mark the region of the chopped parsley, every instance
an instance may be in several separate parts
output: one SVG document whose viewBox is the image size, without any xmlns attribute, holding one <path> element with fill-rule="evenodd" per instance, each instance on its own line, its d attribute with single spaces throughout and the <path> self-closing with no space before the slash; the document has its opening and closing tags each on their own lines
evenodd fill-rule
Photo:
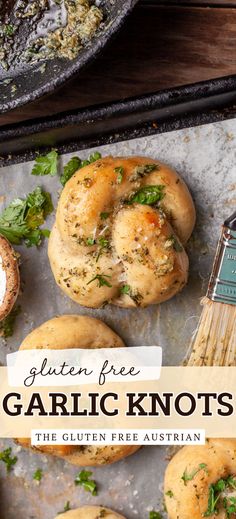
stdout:
<svg viewBox="0 0 236 519">
<path fill-rule="evenodd" d="M 166 497 L 167 496 L 171 498 L 175 495 L 173 494 L 172 490 L 168 490 L 166 493 Z"/>
<path fill-rule="evenodd" d="M 98 238 L 99 250 L 96 258 L 96 262 L 97 262 L 104 250 L 108 250 L 110 247 L 110 243 L 108 239 L 104 237 L 100 237 Z"/>
<path fill-rule="evenodd" d="M 20 313 L 21 309 L 20 305 L 18 305 L 14 307 L 13 308 L 9 314 L 0 322 L 0 336 L 4 338 L 4 339 L 8 338 L 12 336 L 14 331 L 14 326 L 16 318 Z"/>
<path fill-rule="evenodd" d="M 71 510 L 70 503 L 70 501 L 67 501 L 64 506 L 64 507 L 63 511 L 58 512 L 58 515 L 63 514 L 63 513 Z"/>
<path fill-rule="evenodd" d="M 56 150 L 52 150 L 52 151 L 47 154 L 48 155 L 40 156 L 36 157 L 34 166 L 33 167 L 32 171 L 32 175 L 40 176 L 49 175 L 54 176 L 57 174 L 58 154 Z"/>
<path fill-rule="evenodd" d="M 146 186 L 140 189 L 129 198 L 126 202 L 128 204 L 139 203 L 145 205 L 153 205 L 159 202 L 163 199 L 165 195 L 163 191 L 164 189 L 164 185 L 156 185 L 154 186 Z"/>
<path fill-rule="evenodd" d="M 129 180 L 132 182 L 144 177 L 147 174 L 160 168 L 159 167 L 157 164 L 141 164 L 143 165 L 139 165 L 134 168 L 134 172 L 131 176 Z"/>
<path fill-rule="evenodd" d="M 82 160 L 77 156 L 71 158 L 69 162 L 65 165 L 63 169 L 63 173 L 60 178 L 60 181 L 63 186 L 64 187 L 68 180 L 72 177 L 74 173 L 84 167 L 93 163 L 101 158 L 101 154 L 98 152 L 94 152 L 94 153 L 90 155 L 88 159 L 84 160 Z"/>
<path fill-rule="evenodd" d="M 90 280 L 87 284 L 88 285 L 93 282 L 97 280 L 98 282 L 98 286 L 99 288 L 103 286 L 108 286 L 106 287 L 112 288 L 112 285 L 104 278 L 111 278 L 111 276 L 110 275 L 100 274 L 102 275 L 98 274 L 95 277 Z"/>
<path fill-rule="evenodd" d="M 122 183 L 124 173 L 124 169 L 123 166 L 118 166 L 120 167 L 115 167 L 114 170 L 117 175 L 117 182 L 118 184 Z"/>
<path fill-rule="evenodd" d="M 231 475 L 227 478 L 218 480 L 215 484 L 210 485 L 209 490 L 208 503 L 208 507 L 206 511 L 203 516 L 205 517 L 209 517 L 213 515 L 218 515 L 218 503 L 221 497 L 221 493 L 225 490 L 230 489 L 236 490 L 236 480 Z M 223 497 L 223 505 L 226 511 L 227 517 L 230 517 L 231 514 L 236 513 L 236 497 Z"/>
<path fill-rule="evenodd" d="M 109 217 L 110 213 L 106 212 L 101 212 L 100 214 L 100 218 L 103 220 L 105 220 Z"/>
<path fill-rule="evenodd" d="M 170 239 L 173 244 L 173 247 L 176 252 L 181 252 L 183 251 L 183 247 L 182 246 L 178 240 L 175 235 L 171 235 L 169 239 Z"/>
<path fill-rule="evenodd" d="M 91 492 L 90 493 L 94 496 L 98 495 L 97 494 L 97 485 L 95 481 L 90 478 L 92 474 L 92 472 L 90 471 L 83 470 L 79 473 L 78 473 L 75 479 L 75 485 L 79 485 L 83 487 L 85 491 Z"/>
<path fill-rule="evenodd" d="M 70 501 L 67 501 L 64 506 L 64 512 L 66 512 L 70 510 L 71 510 L 70 505 Z"/>
<path fill-rule="evenodd" d="M 88 246 L 92 246 L 96 243 L 94 238 L 90 237 L 88 237 L 86 241 L 86 242 Z"/>
<path fill-rule="evenodd" d="M 163 517 L 160 513 L 155 511 L 151 511 L 149 514 L 149 519 L 163 519 Z"/>
<path fill-rule="evenodd" d="M 38 468 L 33 475 L 33 479 L 39 482 L 40 482 L 43 476 L 43 472 L 42 469 Z"/>
<path fill-rule="evenodd" d="M 202 464 L 199 464 L 198 468 L 194 469 L 192 472 L 188 473 L 186 468 L 181 478 L 184 482 L 185 486 L 187 485 L 187 482 L 193 480 L 193 479 L 197 473 L 198 473 L 202 470 L 203 470 L 207 473 L 208 473 L 207 469 L 207 465 L 204 463 L 200 463 Z"/>
<path fill-rule="evenodd" d="M 0 216 L 0 233 L 9 240 L 12 244 L 19 244 L 23 241 L 29 247 L 34 245 L 37 246 L 41 244 L 41 238 L 46 233 L 39 228 L 44 223 L 46 216 L 52 212 L 53 208 L 50 194 L 38 187 L 31 193 L 29 193 L 25 199 L 18 198 L 13 200 Z"/>
<path fill-rule="evenodd" d="M 99 242 L 100 247 L 104 249 L 105 248 L 109 248 L 110 244 L 109 240 L 107 238 L 103 237 L 99 237 L 98 240 L 98 244 Z"/>
<path fill-rule="evenodd" d="M 8 449 L 7 447 L 4 451 L 0 452 L 0 462 L 1 460 L 4 464 L 5 462 L 7 473 L 9 473 L 12 469 L 13 467 L 16 463 L 18 459 L 16 456 L 12 456 L 12 449 L 10 446 Z"/>
<path fill-rule="evenodd" d="M 11 24 L 5 24 L 3 27 L 3 32 L 6 36 L 10 37 L 13 36 L 15 30 L 13 25 Z"/>
<path fill-rule="evenodd" d="M 228 519 L 231 515 L 232 514 L 236 514 L 236 497 L 230 497 L 226 498 L 226 496 L 223 500 L 223 505 L 226 511 L 227 517 Z"/>
<path fill-rule="evenodd" d="M 126 294 L 129 295 L 131 293 L 131 289 L 130 285 L 126 284 L 127 285 L 123 285 L 120 289 L 120 293 L 122 294 Z"/>
</svg>

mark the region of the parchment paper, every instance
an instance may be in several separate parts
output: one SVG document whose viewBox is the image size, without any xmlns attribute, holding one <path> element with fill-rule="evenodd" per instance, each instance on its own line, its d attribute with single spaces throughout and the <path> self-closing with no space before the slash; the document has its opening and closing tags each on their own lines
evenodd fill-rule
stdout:
<svg viewBox="0 0 236 519">
<path fill-rule="evenodd" d="M 85 309 L 70 301 L 55 284 L 47 258 L 47 241 L 39 248 L 17 247 L 21 254 L 21 275 L 23 282 L 23 291 L 19 301 L 23 311 L 17 320 L 14 336 L 5 343 L 1 339 L 0 352 L 0 362 L 5 363 L 6 354 L 17 350 L 19 344 L 29 331 L 46 320 L 58 314 L 69 313 L 88 314 L 102 319 L 121 335 L 128 346 L 139 345 L 159 345 L 163 347 L 164 365 L 179 365 L 187 350 L 191 335 L 195 329 L 201 312 L 200 299 L 205 293 L 221 225 L 225 219 L 236 209 L 236 120 L 223 122 L 105 146 L 98 148 L 102 155 L 146 155 L 168 163 L 178 170 L 187 183 L 195 200 L 197 212 L 197 225 L 187 248 L 190 260 L 190 273 L 188 286 L 177 296 L 167 303 L 145 309 L 125 310 L 110 306 L 98 311 Z M 71 507 L 77 507 L 87 503 L 108 506 L 122 513 L 128 518 L 148 519 L 150 509 L 162 510 L 162 485 L 164 469 L 169 454 L 164 447 L 145 447 L 133 456 L 114 465 L 93 470 L 93 477 L 97 481 L 99 490 L 97 498 L 74 485 L 74 478 L 79 469 L 60 460 L 42 455 L 35 455 L 16 446 L 9 441 L 0 440 L 0 450 L 10 445 L 19 458 L 14 469 L 7 477 L 4 464 L 0 462 L 0 519 L 54 519 L 55 514 L 63 510 L 66 501 L 70 501 Z M 15 197 L 24 196 L 39 184 L 52 194 L 55 207 L 61 187 L 58 178 L 31 176 L 32 163 L 6 167 L 0 170 L 0 210 Z M 32 480 L 36 468 L 43 468 L 43 478 L 40 484 Z M 77 154 L 85 159 L 92 150 L 87 150 Z M 50 227 L 54 218 L 54 214 L 47 219 L 46 227 Z M 74 153 L 62 157 L 61 162 L 65 164 Z"/>
</svg>

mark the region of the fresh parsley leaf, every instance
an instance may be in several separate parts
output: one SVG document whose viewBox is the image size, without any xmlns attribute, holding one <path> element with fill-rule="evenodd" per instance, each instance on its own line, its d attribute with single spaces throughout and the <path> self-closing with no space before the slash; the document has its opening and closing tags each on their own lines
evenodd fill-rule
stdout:
<svg viewBox="0 0 236 519">
<path fill-rule="evenodd" d="M 163 517 L 160 513 L 155 511 L 151 511 L 149 514 L 149 519 L 163 519 Z"/>
<path fill-rule="evenodd" d="M 5 462 L 7 473 L 9 473 L 12 469 L 13 467 L 16 463 L 18 459 L 16 456 L 12 456 L 12 449 L 10 446 L 8 449 L 7 447 L 4 451 L 0 452 L 0 462 L 1 460 L 4 464 Z"/>
<path fill-rule="evenodd" d="M 12 243 L 19 245 L 23 240 L 28 247 L 34 245 L 38 246 L 41 242 L 41 238 L 45 233 L 39 227 L 44 223 L 46 216 L 52 212 L 53 208 L 50 194 L 43 191 L 39 186 L 31 193 L 29 193 L 25 199 L 14 199 L 0 216 L 0 233 Z"/>
<path fill-rule="evenodd" d="M 227 489 L 236 488 L 236 479 L 231 476 L 227 478 L 218 480 L 215 484 L 210 485 L 209 490 L 208 503 L 208 507 L 205 513 L 204 512 L 204 517 L 209 517 L 215 514 L 216 516 L 218 513 L 218 507 L 217 505 L 221 497 L 223 492 Z M 231 514 L 236 513 L 236 497 L 223 497 L 223 505 L 226 511 L 227 517 L 230 517 Z"/>
<path fill-rule="evenodd" d="M 40 482 L 43 476 L 43 472 L 42 469 L 38 468 L 35 472 L 33 476 L 33 479 L 39 482 Z"/>
<path fill-rule="evenodd" d="M 236 498 L 234 497 L 230 497 L 229 496 L 228 501 L 226 497 L 226 503 L 225 510 L 226 508 L 227 517 L 230 517 L 232 513 L 233 514 L 236 514 Z"/>
<path fill-rule="evenodd" d="M 115 167 L 114 170 L 117 175 L 117 182 L 118 184 L 122 183 L 124 173 L 124 169 L 123 166 L 118 166 L 120 167 Z"/>
<path fill-rule="evenodd" d="M 223 505 L 226 511 L 227 517 L 227 518 L 231 517 L 231 514 L 236 514 L 236 498 L 234 497 L 225 497 L 223 500 Z"/>
<path fill-rule="evenodd" d="M 161 185 L 156 185 L 154 186 L 146 186 L 140 189 L 134 194 L 125 202 L 128 204 L 139 203 L 145 205 L 153 205 L 160 201 L 164 198 L 165 195 L 163 191 L 165 186 Z"/>
<path fill-rule="evenodd" d="M 100 159 L 101 159 L 102 156 L 100 152 L 95 152 L 91 154 L 89 158 L 89 163 L 92 163 Z"/>
<path fill-rule="evenodd" d="M 75 172 L 84 167 L 93 163 L 101 158 L 101 154 L 98 152 L 94 152 L 94 153 L 90 155 L 88 159 L 84 160 L 82 160 L 77 156 L 73 157 L 65 166 L 63 170 L 63 173 L 60 178 L 60 181 L 63 186 L 64 187 L 68 180 L 72 177 Z"/>
<path fill-rule="evenodd" d="M 167 496 L 171 498 L 175 495 L 173 494 L 172 490 L 168 490 L 166 493 L 166 497 Z"/>
<path fill-rule="evenodd" d="M 9 314 L 0 322 L 0 336 L 1 336 L 6 339 L 12 336 L 14 331 L 14 326 L 16 318 L 19 314 L 21 312 L 21 308 L 19 304 L 17 306 L 13 308 Z"/>
<path fill-rule="evenodd" d="M 52 151 L 47 154 L 48 155 L 40 156 L 36 157 L 34 166 L 33 167 L 32 171 L 32 175 L 41 176 L 48 175 L 55 176 L 57 172 L 58 154 L 56 150 L 52 150 Z"/>
<path fill-rule="evenodd" d="M 120 289 L 120 293 L 123 294 L 127 294 L 129 295 L 131 291 L 131 287 L 127 284 L 125 285 L 123 285 Z"/>
<path fill-rule="evenodd" d="M 97 494 L 97 485 L 95 481 L 91 479 L 90 478 L 92 474 L 92 472 L 90 471 L 83 470 L 79 473 L 78 473 L 75 479 L 75 485 L 79 485 L 83 487 L 85 490 L 86 491 L 90 492 L 93 496 L 96 496 Z"/>
<path fill-rule="evenodd" d="M 208 503 L 208 507 L 206 512 L 204 513 L 204 517 L 208 517 L 216 513 L 216 514 L 218 513 L 218 509 L 216 507 L 218 501 L 220 497 L 220 493 L 215 495 L 215 490 L 214 485 L 211 485 L 209 489 Z"/>
<path fill-rule="evenodd" d="M 227 485 L 226 482 L 227 481 L 223 479 L 219 479 L 221 480 L 218 480 L 216 484 L 214 486 L 214 491 L 216 492 L 220 492 L 224 491 Z"/>
<path fill-rule="evenodd" d="M 186 468 L 181 478 L 184 482 L 185 486 L 187 483 L 187 481 L 191 481 L 195 476 L 196 474 L 200 472 L 200 470 L 204 470 L 207 474 L 207 465 L 204 463 L 200 463 L 196 469 L 195 469 L 190 473 L 187 472 L 187 470 Z"/>
<path fill-rule="evenodd" d="M 60 182 L 64 187 L 66 183 L 81 166 L 81 160 L 79 157 L 75 156 L 76 157 L 72 157 L 69 161 L 64 167 L 63 169 L 63 173 L 60 178 Z"/>
<path fill-rule="evenodd" d="M 109 216 L 109 213 L 107 212 L 102 212 L 101 214 L 100 212 L 100 217 L 102 220 L 106 220 Z"/>
<path fill-rule="evenodd" d="M 97 274 L 95 277 L 90 280 L 87 284 L 88 285 L 93 282 L 97 280 L 98 282 L 98 286 L 99 288 L 103 286 L 108 286 L 106 287 L 112 288 L 112 285 L 104 278 L 112 278 L 110 277 L 112 276 L 103 274 L 101 275 Z"/>
</svg>

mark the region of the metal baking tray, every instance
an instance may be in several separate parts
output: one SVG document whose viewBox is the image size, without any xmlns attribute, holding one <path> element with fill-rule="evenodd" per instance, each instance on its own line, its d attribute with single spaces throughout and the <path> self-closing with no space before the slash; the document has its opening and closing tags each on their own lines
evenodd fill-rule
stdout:
<svg viewBox="0 0 236 519">
<path fill-rule="evenodd" d="M 1 129 L 0 151 L 2 168 L 0 172 L 0 197 L 5 197 L 0 207 L 17 196 L 22 196 L 39 184 L 51 192 L 56 206 L 60 186 L 58 178 L 31 176 L 32 165 L 30 161 L 38 150 L 44 151 L 55 145 L 62 153 L 61 163 L 67 162 L 77 151 L 82 158 L 95 149 L 105 154 L 129 155 L 140 154 L 156 158 L 175 167 L 187 182 L 195 200 L 197 211 L 197 224 L 187 248 L 190 260 L 190 273 L 188 285 L 179 295 L 164 304 L 143 309 L 124 310 L 111 306 L 98 310 L 88 310 L 77 305 L 68 299 L 55 284 L 48 263 L 45 242 L 38 250 L 19 247 L 22 258 L 21 272 L 23 283 L 23 291 L 19 301 L 23 310 L 17 319 L 14 336 L 5 343 L 0 341 L 0 362 L 4 363 L 7 353 L 15 351 L 25 335 L 33 328 L 56 314 L 71 313 L 86 314 L 101 318 L 121 335 L 128 346 L 157 344 L 163 346 L 164 365 L 177 365 L 181 363 L 201 312 L 200 299 L 205 293 L 221 223 L 235 209 L 236 195 L 235 147 L 236 137 L 236 120 L 231 118 L 235 113 L 235 77 L 223 81 L 177 89 L 107 106 L 62 115 L 42 121 Z M 169 453 L 165 447 L 145 447 L 131 457 L 111 466 L 93 469 L 93 476 L 98 485 L 98 496 L 94 497 L 74 485 L 74 478 L 79 469 L 55 458 L 34 454 L 17 447 L 11 441 L 1 439 L 0 450 L 12 444 L 18 459 L 13 471 L 7 476 L 4 465 L 0 463 L 0 519 L 54 519 L 57 512 L 62 510 L 68 500 L 72 508 L 88 503 L 93 504 L 101 503 L 118 511 L 129 519 L 149 519 L 149 510 L 161 510 L 163 506 L 162 484 L 164 471 Z M 40 484 L 32 480 L 36 468 L 43 468 L 43 478 Z M 47 222 L 48 228 L 52 223 L 54 216 L 50 216 Z"/>
</svg>

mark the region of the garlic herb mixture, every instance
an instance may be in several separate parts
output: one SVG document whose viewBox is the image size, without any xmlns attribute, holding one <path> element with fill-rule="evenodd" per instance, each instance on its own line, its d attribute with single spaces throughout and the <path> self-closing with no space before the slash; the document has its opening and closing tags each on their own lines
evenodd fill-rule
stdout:
<svg viewBox="0 0 236 519">
<path fill-rule="evenodd" d="M 11 66 L 24 62 L 37 62 L 44 59 L 63 58 L 70 60 L 76 58 L 78 54 L 90 41 L 98 29 L 102 27 L 104 16 L 103 10 L 96 6 L 96 1 L 82 0 L 41 0 L 28 2 L 30 0 L 16 0 L 14 3 L 10 2 L 4 4 L 0 2 L 0 66 L 6 70 Z M 24 35 L 24 40 L 22 40 L 22 32 Z"/>
</svg>

